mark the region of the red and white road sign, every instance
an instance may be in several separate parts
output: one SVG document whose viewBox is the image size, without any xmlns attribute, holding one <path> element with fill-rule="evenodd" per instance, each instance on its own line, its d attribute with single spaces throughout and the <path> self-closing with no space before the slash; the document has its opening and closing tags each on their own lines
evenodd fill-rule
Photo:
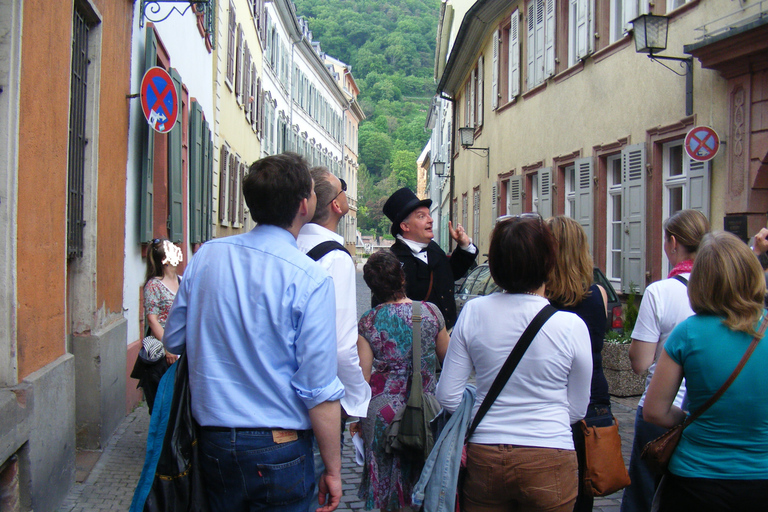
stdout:
<svg viewBox="0 0 768 512">
<path fill-rule="evenodd" d="M 690 130 L 686 136 L 684 144 L 685 150 L 689 157 L 696 161 L 704 162 L 712 159 L 718 153 L 720 146 L 720 140 L 717 134 L 712 128 L 705 126 L 697 126 Z"/>
<path fill-rule="evenodd" d="M 152 67 L 146 71 L 141 83 L 140 96 L 142 109 L 146 119 L 154 130 L 160 133 L 167 133 L 174 127 L 178 114 L 178 98 L 176 88 L 170 75 L 162 67 Z"/>
</svg>

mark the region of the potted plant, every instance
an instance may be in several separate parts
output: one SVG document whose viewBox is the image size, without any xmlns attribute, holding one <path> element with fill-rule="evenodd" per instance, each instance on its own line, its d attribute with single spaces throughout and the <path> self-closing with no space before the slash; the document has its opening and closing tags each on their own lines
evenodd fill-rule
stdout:
<svg viewBox="0 0 768 512">
<path fill-rule="evenodd" d="M 603 370 L 609 385 L 609 391 L 611 395 L 622 397 L 641 395 L 644 389 L 646 374 L 638 376 L 632 370 L 629 355 L 629 349 L 631 341 L 631 336 L 638 313 L 636 287 L 635 283 L 630 283 L 630 290 L 625 307 L 624 313 L 625 317 L 623 334 L 612 331 L 607 332 L 602 352 L 603 360 Z"/>
</svg>

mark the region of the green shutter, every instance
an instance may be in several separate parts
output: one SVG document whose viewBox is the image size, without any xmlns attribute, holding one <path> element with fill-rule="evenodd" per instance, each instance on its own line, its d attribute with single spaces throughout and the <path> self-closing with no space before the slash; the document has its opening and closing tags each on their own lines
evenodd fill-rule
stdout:
<svg viewBox="0 0 768 512">
<path fill-rule="evenodd" d="M 183 239 L 183 220 L 184 216 L 183 203 L 182 154 L 183 130 L 181 119 L 180 105 L 175 124 L 168 136 L 168 177 L 169 209 L 169 226 L 170 240 L 175 243 L 180 243 Z M 170 74 L 176 88 L 177 96 L 181 103 L 181 78 L 176 69 L 170 68 Z"/>
<path fill-rule="evenodd" d="M 212 188 L 213 166 L 213 145 L 211 132 L 207 121 L 203 119 L 202 141 L 203 155 L 203 164 L 201 168 L 202 178 L 202 224 L 201 235 L 202 241 L 210 240 L 213 220 L 212 215 Z"/>
<path fill-rule="evenodd" d="M 143 138 L 141 167 L 139 237 L 140 242 L 147 243 L 153 239 L 153 187 L 154 145 L 155 132 L 146 120 L 142 119 L 140 126 Z M 157 40 L 153 28 L 149 27 L 146 31 L 145 46 L 145 71 L 156 65 L 157 53 Z"/>
<path fill-rule="evenodd" d="M 202 110 L 198 102 L 194 101 L 191 104 L 189 120 L 189 128 L 188 132 L 190 152 L 189 153 L 189 214 L 190 218 L 189 229 L 190 243 L 200 243 L 202 239 L 201 227 L 202 223 L 202 197 L 201 182 L 203 171 L 202 130 Z"/>
</svg>

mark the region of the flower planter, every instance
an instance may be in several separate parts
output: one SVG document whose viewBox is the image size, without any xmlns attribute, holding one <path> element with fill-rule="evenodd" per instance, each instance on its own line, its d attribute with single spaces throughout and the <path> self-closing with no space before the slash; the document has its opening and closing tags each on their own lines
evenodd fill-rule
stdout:
<svg viewBox="0 0 768 512">
<path fill-rule="evenodd" d="M 642 394 L 644 389 L 646 374 L 639 376 L 632 371 L 629 355 L 629 350 L 630 344 L 624 344 L 605 342 L 602 351 L 603 363 L 603 370 L 607 380 L 610 394 L 619 397 L 637 396 Z"/>
</svg>

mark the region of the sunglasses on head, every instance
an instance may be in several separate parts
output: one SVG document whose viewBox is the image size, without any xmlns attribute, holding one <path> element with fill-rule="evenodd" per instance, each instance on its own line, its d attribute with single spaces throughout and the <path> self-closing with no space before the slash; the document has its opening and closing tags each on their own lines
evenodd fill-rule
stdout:
<svg viewBox="0 0 768 512">
<path fill-rule="evenodd" d="M 537 219 L 541 222 L 541 217 L 538 213 L 530 212 L 520 214 L 512 215 L 509 214 L 501 216 L 497 218 L 496 223 L 498 223 L 510 219 Z"/>
<path fill-rule="evenodd" d="M 341 189 L 334 197 L 326 206 L 331 204 L 342 192 L 346 192 L 347 190 L 347 185 L 344 179 L 339 178 Z"/>
</svg>

